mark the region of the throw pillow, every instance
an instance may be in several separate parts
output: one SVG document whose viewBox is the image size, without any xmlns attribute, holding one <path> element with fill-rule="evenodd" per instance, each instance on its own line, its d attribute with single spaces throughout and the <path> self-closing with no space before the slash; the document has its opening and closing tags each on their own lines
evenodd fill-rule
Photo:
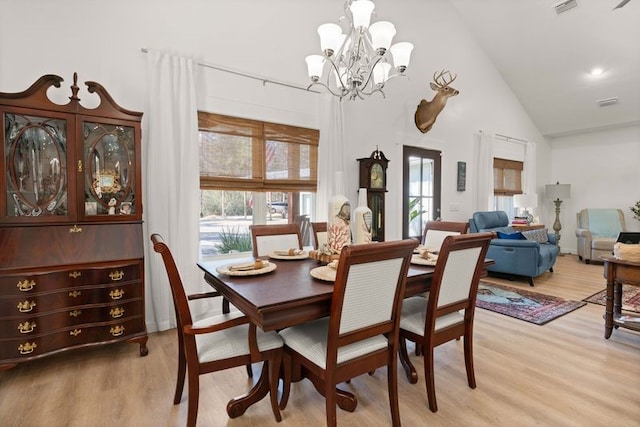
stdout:
<svg viewBox="0 0 640 427">
<path fill-rule="evenodd" d="M 498 238 L 503 239 L 520 240 L 524 240 L 525 238 L 523 234 L 524 233 L 519 232 L 511 233 L 506 233 L 498 231 L 497 234 L 498 234 Z"/>
<path fill-rule="evenodd" d="M 522 232 L 523 235 L 526 239 L 539 242 L 540 243 L 546 243 L 548 242 L 548 238 L 547 229 L 537 229 L 535 230 L 531 230 Z"/>
</svg>

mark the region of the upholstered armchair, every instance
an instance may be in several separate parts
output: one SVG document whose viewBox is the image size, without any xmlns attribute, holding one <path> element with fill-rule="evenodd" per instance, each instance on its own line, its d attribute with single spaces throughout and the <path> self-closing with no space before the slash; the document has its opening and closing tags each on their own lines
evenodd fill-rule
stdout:
<svg viewBox="0 0 640 427">
<path fill-rule="evenodd" d="M 611 256 L 619 233 L 625 231 L 625 223 L 623 211 L 621 209 L 583 209 L 577 213 L 577 227 L 576 231 L 577 243 L 577 252 L 580 260 L 584 260 L 588 265 L 592 260 L 599 261 L 602 256 Z"/>
</svg>

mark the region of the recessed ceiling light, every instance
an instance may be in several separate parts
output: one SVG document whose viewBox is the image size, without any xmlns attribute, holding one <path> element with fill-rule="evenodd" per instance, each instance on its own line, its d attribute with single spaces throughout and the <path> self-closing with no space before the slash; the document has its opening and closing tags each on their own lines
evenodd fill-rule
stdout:
<svg viewBox="0 0 640 427">
<path fill-rule="evenodd" d="M 594 76 L 599 76 L 603 74 L 604 72 L 605 71 L 601 68 L 593 68 L 590 72 L 591 75 Z"/>
</svg>

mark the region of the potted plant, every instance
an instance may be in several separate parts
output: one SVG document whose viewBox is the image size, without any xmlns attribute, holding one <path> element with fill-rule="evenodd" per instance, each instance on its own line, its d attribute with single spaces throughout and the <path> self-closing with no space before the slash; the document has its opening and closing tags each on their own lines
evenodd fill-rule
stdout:
<svg viewBox="0 0 640 427">
<path fill-rule="evenodd" d="M 634 216 L 635 219 L 640 221 L 640 201 L 637 201 L 634 206 L 630 207 L 631 212 L 635 215 Z"/>
</svg>

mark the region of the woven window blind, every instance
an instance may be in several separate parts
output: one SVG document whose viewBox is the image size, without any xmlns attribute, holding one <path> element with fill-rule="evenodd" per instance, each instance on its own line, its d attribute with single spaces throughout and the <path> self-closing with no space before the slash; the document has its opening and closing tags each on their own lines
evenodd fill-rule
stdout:
<svg viewBox="0 0 640 427">
<path fill-rule="evenodd" d="M 494 195 L 507 195 L 522 194 L 522 180 L 523 162 L 497 158 L 494 158 Z"/>
<path fill-rule="evenodd" d="M 306 191 L 315 192 L 317 185 L 317 166 L 319 131 L 311 129 L 239 118 L 204 112 L 199 112 L 200 172 L 200 189 L 221 190 L 281 191 Z"/>
</svg>

